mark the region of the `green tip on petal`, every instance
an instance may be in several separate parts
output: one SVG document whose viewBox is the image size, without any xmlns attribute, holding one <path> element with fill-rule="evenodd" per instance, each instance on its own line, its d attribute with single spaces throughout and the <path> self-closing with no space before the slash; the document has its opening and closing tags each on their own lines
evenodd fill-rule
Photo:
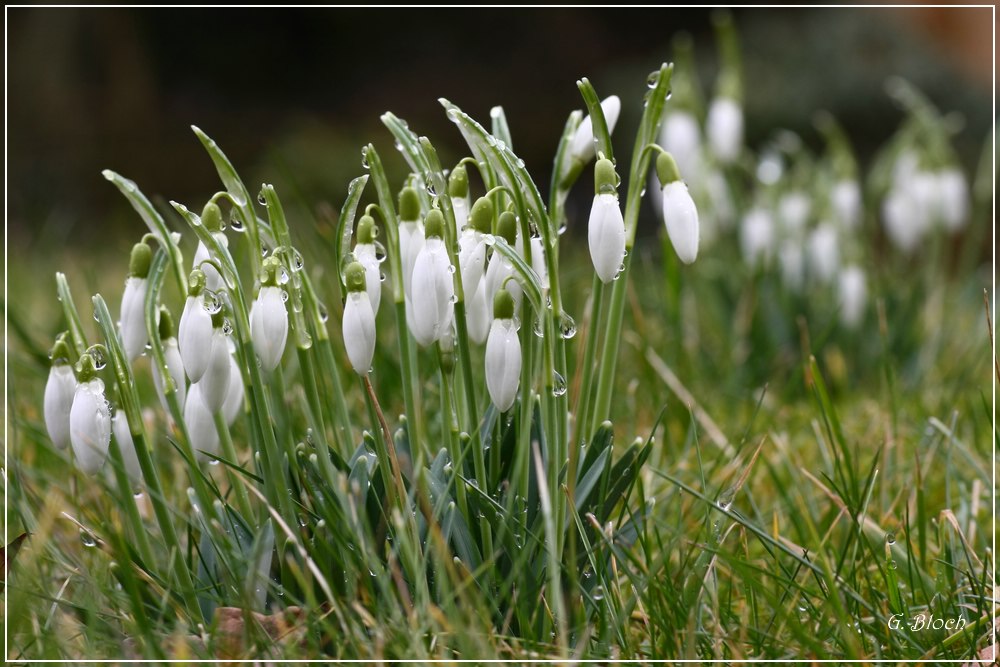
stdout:
<svg viewBox="0 0 1000 667">
<path fill-rule="evenodd" d="M 372 216 L 366 214 L 360 218 L 357 229 L 357 243 L 362 244 L 370 244 L 374 242 L 375 232 L 375 222 Z"/>
<path fill-rule="evenodd" d="M 661 186 L 680 180 L 680 176 L 679 169 L 675 160 L 669 152 L 663 151 L 658 156 L 656 162 L 656 172 Z"/>
<path fill-rule="evenodd" d="M 366 290 L 366 272 L 364 267 L 360 262 L 352 261 L 345 270 L 345 281 L 348 292 L 362 292 Z"/>
<path fill-rule="evenodd" d="M 514 301 L 509 291 L 505 288 L 501 288 L 497 292 L 494 298 L 493 310 L 495 319 L 512 319 L 514 316 Z"/>
<path fill-rule="evenodd" d="M 504 211 L 499 218 L 497 226 L 497 234 L 506 240 L 510 246 L 514 246 L 516 240 L 517 222 L 515 215 L 510 211 Z"/>
<path fill-rule="evenodd" d="M 88 382 L 97 376 L 97 369 L 93 357 L 88 353 L 84 353 L 80 358 L 76 366 L 76 370 L 77 378 L 80 383 Z"/>
<path fill-rule="evenodd" d="M 416 189 L 412 187 L 407 186 L 400 192 L 399 199 L 399 205 L 400 219 L 403 221 L 415 221 L 419 220 L 420 214 L 420 201 Z"/>
<path fill-rule="evenodd" d="M 204 272 L 200 269 L 195 269 L 191 271 L 188 279 L 189 289 L 189 296 L 198 296 L 204 290 L 206 283 L 206 278 Z"/>
<path fill-rule="evenodd" d="M 473 229 L 482 233 L 489 233 L 491 228 L 494 212 L 493 202 L 488 198 L 482 196 L 473 205 L 470 215 L 470 224 Z"/>
<path fill-rule="evenodd" d="M 218 205 L 213 201 L 209 201 L 205 206 L 201 215 L 201 220 L 205 228 L 211 232 L 221 231 L 222 225 L 222 212 Z"/>
<path fill-rule="evenodd" d="M 62 332 L 57 337 L 50 353 L 50 357 L 53 366 L 60 365 L 66 365 L 70 363 L 71 353 L 68 337 L 68 332 Z"/>
<path fill-rule="evenodd" d="M 425 237 L 429 238 L 431 237 L 444 238 L 444 217 L 439 209 L 432 209 L 427 215 L 425 219 Z"/>
<path fill-rule="evenodd" d="M 225 324 L 225 314 L 223 308 L 220 308 L 211 314 L 213 328 L 223 328 Z"/>
<path fill-rule="evenodd" d="M 278 280 L 281 269 L 281 262 L 273 255 L 264 259 L 262 266 L 262 271 L 261 286 L 278 286 Z"/>
<path fill-rule="evenodd" d="M 613 163 L 609 160 L 605 158 L 600 158 L 595 165 L 595 174 L 594 178 L 596 194 L 612 193 L 617 191 L 618 179 Z"/>
<path fill-rule="evenodd" d="M 165 307 L 161 306 L 159 313 L 159 317 L 158 330 L 161 342 L 169 339 L 175 337 L 175 331 L 173 318 L 169 310 Z"/>
<path fill-rule="evenodd" d="M 135 245 L 131 252 L 129 268 L 129 275 L 138 278 L 145 278 L 148 276 L 152 259 L 152 250 L 147 244 L 139 242 Z"/>
<path fill-rule="evenodd" d="M 449 196 L 454 197 L 466 197 L 469 193 L 469 186 L 467 170 L 464 166 L 460 164 L 453 169 L 449 177 L 448 192 Z"/>
</svg>

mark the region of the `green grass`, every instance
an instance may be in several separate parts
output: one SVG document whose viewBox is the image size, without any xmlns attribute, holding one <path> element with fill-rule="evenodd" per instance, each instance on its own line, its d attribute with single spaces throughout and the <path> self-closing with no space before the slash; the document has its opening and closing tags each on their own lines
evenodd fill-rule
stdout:
<svg viewBox="0 0 1000 667">
<path fill-rule="evenodd" d="M 946 262 L 947 239 L 935 238 L 916 256 L 905 260 L 879 247 L 873 205 L 858 237 L 871 271 L 867 318 L 856 332 L 841 329 L 831 295 L 818 288 L 799 296 L 786 293 L 771 273 L 751 273 L 742 265 L 733 233 L 721 235 L 691 267 L 680 267 L 666 242 L 643 238 L 629 254 L 627 275 L 610 287 L 595 326 L 583 221 L 573 221 L 558 254 L 560 305 L 580 326 L 569 340 L 555 335 L 559 314 L 543 309 L 543 339 L 522 319 L 526 369 L 519 403 L 506 417 L 487 406 L 481 349 L 459 342 L 456 363 L 442 365 L 438 349 L 418 349 L 401 323 L 400 282 L 384 293 L 370 390 L 349 367 L 340 337 L 341 294 L 336 261 L 343 249 L 335 227 L 312 216 L 309 202 L 280 203 L 267 187 L 260 207 L 204 136 L 236 212 L 268 216 L 230 239 L 232 267 L 242 280 L 231 311 L 249 407 L 231 429 L 233 453 L 213 465 L 195 464 L 183 428 L 168 428 L 150 379 L 148 356 L 129 366 L 117 353 L 110 313 L 92 321 L 90 294 L 116 304 L 128 257 L 112 250 L 9 258 L 7 535 L 31 531 L 6 581 L 9 660 L 124 657 L 495 658 L 889 659 L 894 661 L 971 659 L 991 644 L 995 568 L 991 547 L 992 372 L 981 275 L 964 247 Z M 113 462 L 95 478 L 76 473 L 68 453 L 52 449 L 41 416 L 47 347 L 71 317 L 73 299 L 84 339 L 109 346 L 107 377 L 135 432 L 149 435 L 148 484 L 135 496 Z M 254 234 L 275 237 L 284 266 L 305 265 L 292 275 L 290 346 L 276 375 L 264 378 L 252 362 L 244 318 L 260 253 Z M 394 194 L 370 145 L 370 183 L 361 203 L 376 202 L 392 248 Z M 184 232 L 184 256 L 193 254 L 192 228 L 207 243 L 211 237 L 177 207 L 146 210 L 149 220 Z M 162 250 L 152 268 L 163 302 L 179 313 L 181 273 Z M 888 628 L 894 613 L 909 619 L 922 612 L 966 621 L 963 632 Z M 385 118 L 421 171 L 441 179 L 436 152 Z M 587 411 L 600 424 L 605 396 L 611 422 L 581 431 L 582 449 L 569 441 L 576 425 L 562 419 L 582 393 Z M 538 213 L 527 185 L 497 195 Z M 488 157 L 485 184 L 507 165 L 501 150 Z M 71 293 L 56 301 L 55 271 L 65 272 Z M 593 351 L 610 338 L 618 369 Z M 986 219 L 979 213 L 964 243 L 973 243 Z M 491 130 L 511 140 L 504 121 Z M 554 391 L 563 373 L 568 392 Z"/>
</svg>

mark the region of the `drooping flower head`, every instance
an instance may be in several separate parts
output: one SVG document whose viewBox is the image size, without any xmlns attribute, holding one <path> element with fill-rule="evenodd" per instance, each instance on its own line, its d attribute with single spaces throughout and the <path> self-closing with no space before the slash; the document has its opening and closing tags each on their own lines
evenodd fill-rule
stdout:
<svg viewBox="0 0 1000 667">
<path fill-rule="evenodd" d="M 63 450 L 70 445 L 70 414 L 77 387 L 77 381 L 70 363 L 71 354 L 67 334 L 63 333 L 58 336 L 50 354 L 51 366 L 44 394 L 44 418 L 47 431 L 55 447 Z"/>
<path fill-rule="evenodd" d="M 286 344 L 289 325 L 285 303 L 286 295 L 278 283 L 278 278 L 281 267 L 279 260 L 273 256 L 264 259 L 261 286 L 256 299 L 251 309 L 250 319 L 251 337 L 255 351 L 260 360 L 261 366 L 266 372 L 272 372 L 279 364 Z"/>
<path fill-rule="evenodd" d="M 401 262 L 401 267 L 405 294 L 408 300 L 411 296 L 412 274 L 416 259 L 425 243 L 425 235 L 423 223 L 420 218 L 420 205 L 419 198 L 415 189 L 408 186 L 401 191 L 399 198 L 399 239 Z"/>
<path fill-rule="evenodd" d="M 500 288 L 494 300 L 494 317 L 487 342 L 485 357 L 487 387 L 492 401 L 502 413 L 512 408 L 518 390 L 521 367 L 521 352 L 517 326 L 514 318 L 515 306 L 513 298 L 506 289 Z"/>
<path fill-rule="evenodd" d="M 79 382 L 75 393 L 70 415 L 70 438 L 77 465 L 84 474 L 92 475 L 99 471 L 105 461 L 110 443 L 111 429 L 111 419 L 110 408 L 105 397 L 104 383 L 97 375 L 97 371 L 92 354 L 86 353 L 81 356 L 77 366 L 77 375 Z"/>
<path fill-rule="evenodd" d="M 485 236 L 491 231 L 494 209 L 491 199 L 484 197 L 477 200 L 472 208 L 469 225 L 462 233 L 459 239 L 460 250 L 459 255 L 463 289 L 465 295 L 468 332 L 473 341 L 480 344 L 486 341 L 491 319 L 489 311 L 484 278 L 486 271 L 486 247 Z"/>
<path fill-rule="evenodd" d="M 231 377 L 232 366 L 230 359 L 229 343 L 222 309 L 211 315 L 213 329 L 210 339 L 207 368 L 198 383 L 201 398 L 209 412 L 213 415 L 222 409 L 227 395 Z"/>
<path fill-rule="evenodd" d="M 412 311 L 412 323 L 411 330 L 418 343 L 422 346 L 428 346 L 441 338 L 452 324 L 454 292 L 453 271 L 444 242 L 444 218 L 440 210 L 434 209 L 427 214 L 425 221 L 425 244 L 416 260 L 413 272 Z"/>
<path fill-rule="evenodd" d="M 178 406 L 183 407 L 187 389 L 186 385 L 184 365 L 179 351 L 177 338 L 175 338 L 173 320 L 171 314 L 165 307 L 161 307 L 158 327 L 158 331 L 163 348 L 166 365 L 171 385 L 170 389 L 176 392 Z M 155 387 L 164 410 L 169 414 L 169 409 L 166 397 L 168 389 L 165 379 L 161 374 L 158 364 L 153 363 L 152 371 Z"/>
<path fill-rule="evenodd" d="M 357 229 L 357 242 L 354 249 L 355 259 L 364 267 L 366 274 L 367 291 L 372 310 L 377 314 L 379 308 L 382 288 L 380 263 L 375 243 L 375 238 L 377 231 L 374 218 L 366 213 L 359 221 Z"/>
<path fill-rule="evenodd" d="M 464 229 L 468 223 L 470 214 L 470 205 L 469 184 L 467 171 L 464 165 L 460 164 L 450 172 L 448 184 L 448 191 L 456 224 L 456 228 L 459 232 Z"/>
<path fill-rule="evenodd" d="M 697 256 L 699 245 L 699 222 L 697 209 L 685 183 L 681 180 L 677 165 L 670 153 L 661 152 L 656 161 L 657 175 L 662 188 L 662 210 L 669 239 L 681 261 L 686 264 L 693 263 Z"/>
<path fill-rule="evenodd" d="M 224 285 L 223 279 L 217 268 L 210 262 L 211 256 L 207 247 L 200 239 L 193 260 L 193 269 L 199 269 L 205 274 L 206 288 L 213 292 L 219 291 Z M 209 201 L 204 208 L 201 217 L 201 222 L 221 246 L 228 247 L 228 239 L 222 230 L 222 212 L 215 202 Z"/>
<path fill-rule="evenodd" d="M 178 344 L 185 371 L 193 383 L 198 382 L 208 366 L 212 329 L 212 316 L 205 307 L 204 294 L 206 281 L 204 272 L 195 268 L 189 278 L 189 291 L 180 320 L 178 331 Z"/>
<path fill-rule="evenodd" d="M 625 226 L 617 194 L 618 177 L 610 160 L 601 157 L 595 165 L 595 194 L 589 220 L 588 231 L 589 249 L 596 273 L 602 282 L 607 283 L 613 280 L 619 271 L 625 256 Z"/>
<path fill-rule="evenodd" d="M 366 375 L 371 367 L 376 341 L 375 316 L 366 287 L 367 271 L 359 262 L 355 261 L 348 265 L 345 275 L 348 293 L 345 302 L 342 329 L 344 342 L 351 365 L 358 374 Z"/>
<path fill-rule="evenodd" d="M 514 267 L 510 260 L 495 248 L 490 258 L 485 278 L 487 304 L 492 304 L 501 287 L 505 287 L 510 293 L 515 303 L 515 308 L 519 308 L 522 295 L 520 284 L 515 279 L 507 280 L 514 275 Z M 498 217 L 496 236 L 505 240 L 510 247 L 515 248 L 517 240 L 517 219 L 512 211 L 505 211 Z"/>
<path fill-rule="evenodd" d="M 143 352 L 148 341 L 148 334 L 145 321 L 145 299 L 147 288 L 147 279 L 153 254 L 148 244 L 140 242 L 133 247 L 130 258 L 129 272 L 122 298 L 120 314 L 120 330 L 123 349 L 129 361 L 135 361 Z"/>
</svg>

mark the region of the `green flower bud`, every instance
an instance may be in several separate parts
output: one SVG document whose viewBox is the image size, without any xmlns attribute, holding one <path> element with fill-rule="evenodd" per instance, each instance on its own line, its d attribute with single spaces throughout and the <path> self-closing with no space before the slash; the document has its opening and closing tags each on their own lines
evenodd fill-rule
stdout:
<svg viewBox="0 0 1000 667">
<path fill-rule="evenodd" d="M 453 197 L 466 197 L 469 193 L 469 188 L 468 175 L 464 165 L 459 165 L 454 168 L 449 177 L 448 192 L 449 196 Z"/>
<path fill-rule="evenodd" d="M 147 244 L 139 242 L 133 247 L 130 258 L 129 271 L 130 276 L 144 279 L 148 276 L 152 258 L 152 250 Z"/>
<path fill-rule="evenodd" d="M 58 335 L 50 352 L 50 358 L 53 366 L 60 365 L 68 365 L 71 357 L 71 350 L 68 338 L 68 332 L 63 332 Z"/>
<path fill-rule="evenodd" d="M 345 281 L 348 292 L 361 292 L 366 290 L 366 273 L 365 268 L 360 262 L 352 261 L 345 270 Z"/>
<path fill-rule="evenodd" d="M 435 237 L 444 239 L 444 217 L 439 209 L 432 209 L 427 215 L 425 219 L 425 238 Z"/>
<path fill-rule="evenodd" d="M 513 319 L 515 307 L 513 297 L 507 289 L 504 287 L 498 290 L 494 298 L 493 310 L 495 319 Z"/>
<path fill-rule="evenodd" d="M 189 290 L 189 296 L 198 296 L 204 291 L 206 284 L 206 277 L 203 271 L 199 269 L 193 269 L 188 278 Z"/>
<path fill-rule="evenodd" d="M 399 199 L 399 213 L 401 221 L 415 221 L 419 220 L 420 214 L 420 203 L 418 195 L 415 189 L 411 187 L 406 187 L 400 192 Z"/>
<path fill-rule="evenodd" d="M 491 229 L 494 212 L 494 208 L 491 200 L 485 196 L 477 200 L 473 205 L 470 215 L 470 224 L 473 229 L 482 233 L 489 233 Z"/>
<path fill-rule="evenodd" d="M 375 232 L 376 228 L 374 218 L 366 213 L 359 221 L 357 229 L 357 243 L 362 244 L 370 244 L 374 242 Z"/>
<path fill-rule="evenodd" d="M 158 330 L 161 341 L 165 341 L 175 337 L 175 332 L 174 323 L 170 311 L 165 307 L 161 306 L 159 313 L 159 319 Z"/>
<path fill-rule="evenodd" d="M 515 244 L 517 229 L 517 223 L 515 215 L 510 211 L 504 211 L 499 217 L 497 227 L 497 235 L 505 239 L 509 245 L 514 246 Z"/>
<path fill-rule="evenodd" d="M 261 286 L 278 286 L 281 267 L 280 260 L 273 256 L 269 256 L 263 261 L 262 268 Z"/>
<path fill-rule="evenodd" d="M 92 355 L 88 353 L 84 353 L 80 358 L 76 366 L 77 379 L 80 384 L 85 383 L 97 377 L 97 369 Z"/>
<path fill-rule="evenodd" d="M 209 201 L 205 206 L 201 215 L 201 219 L 202 223 L 207 230 L 211 232 L 221 231 L 222 225 L 222 215 L 221 210 L 215 202 Z"/>
<path fill-rule="evenodd" d="M 595 184 L 595 194 L 616 194 L 619 180 L 613 164 L 611 161 L 605 158 L 600 158 L 595 165 L 595 174 L 594 178 Z"/>
<path fill-rule="evenodd" d="M 658 156 L 656 162 L 656 171 L 661 187 L 669 183 L 680 180 L 680 176 L 679 169 L 675 160 L 669 152 L 663 151 Z"/>
</svg>

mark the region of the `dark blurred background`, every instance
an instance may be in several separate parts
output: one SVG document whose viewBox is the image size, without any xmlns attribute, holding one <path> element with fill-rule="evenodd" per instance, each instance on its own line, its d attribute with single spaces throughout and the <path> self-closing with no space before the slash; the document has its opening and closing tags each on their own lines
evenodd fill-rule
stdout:
<svg viewBox="0 0 1000 667">
<path fill-rule="evenodd" d="M 505 106 L 516 148 L 540 184 L 547 185 L 552 154 L 568 112 L 582 106 L 574 81 L 588 75 L 602 96 L 617 93 L 625 105 L 617 137 L 633 132 L 647 73 L 671 57 L 671 39 L 678 30 L 693 35 L 703 89 L 710 94 L 718 64 L 709 9 L 179 9 L 7 8 L 7 198 L 9 250 L 32 253 L 120 237 L 124 249 L 143 231 L 126 202 L 100 174 L 107 167 L 133 179 L 156 201 L 175 199 L 198 207 L 219 186 L 211 164 L 188 126 L 197 124 L 220 143 L 252 189 L 263 180 L 277 184 L 281 196 L 312 208 L 324 201 L 339 209 L 349 179 L 361 173 L 360 146 L 372 140 L 396 174 L 405 168 L 378 116 L 389 109 L 433 140 L 448 164 L 463 156 L 459 137 L 435 100 L 444 95 L 484 122 L 492 105 Z M 990 9 L 735 9 L 744 60 L 748 144 L 759 145 L 778 126 L 796 130 L 814 147 L 821 144 L 810 123 L 815 110 L 828 109 L 841 120 L 865 161 L 895 129 L 902 115 L 884 92 L 885 78 L 898 73 L 917 83 L 941 109 L 961 111 L 967 123 L 955 142 L 967 171 L 972 171 L 991 123 L 993 13 Z"/>
</svg>

